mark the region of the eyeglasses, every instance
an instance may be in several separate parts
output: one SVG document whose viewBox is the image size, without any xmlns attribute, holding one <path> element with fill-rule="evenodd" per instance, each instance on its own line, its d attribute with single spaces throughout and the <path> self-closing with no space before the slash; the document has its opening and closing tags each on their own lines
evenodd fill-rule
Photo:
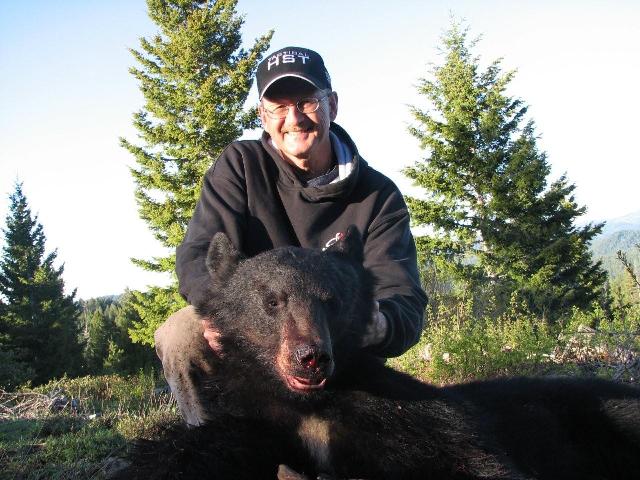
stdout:
<svg viewBox="0 0 640 480">
<path fill-rule="evenodd" d="M 269 117 L 273 119 L 282 119 L 287 116 L 290 108 L 294 106 L 300 113 L 307 114 L 312 113 L 317 111 L 320 105 L 320 101 L 327 97 L 330 93 L 325 93 L 318 98 L 314 97 L 310 97 L 301 99 L 294 104 L 278 105 L 274 109 L 269 109 L 264 106 L 262 107 Z"/>
</svg>

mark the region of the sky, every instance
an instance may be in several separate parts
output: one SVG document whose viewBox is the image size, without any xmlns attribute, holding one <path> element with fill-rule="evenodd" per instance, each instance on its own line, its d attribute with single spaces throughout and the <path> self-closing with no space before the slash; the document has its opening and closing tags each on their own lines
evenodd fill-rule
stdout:
<svg viewBox="0 0 640 480">
<path fill-rule="evenodd" d="M 474 50 L 483 66 L 501 57 L 503 69 L 518 71 L 507 93 L 525 101 L 551 168 L 550 182 L 564 173 L 576 187 L 576 201 L 589 209 L 581 221 L 611 219 L 639 210 L 640 156 L 636 147 L 640 98 L 640 4 L 637 0 L 529 1 L 471 0 L 325 1 L 305 4 L 287 1 L 239 0 L 238 11 L 245 16 L 242 39 L 246 45 L 273 28 L 272 50 L 294 45 L 308 47 L 322 54 L 340 100 L 337 122 L 348 130 L 366 161 L 394 180 L 403 192 L 415 192 L 400 170 L 426 156 L 406 130 L 412 123 L 409 105 L 426 106 L 415 88 L 420 78 L 428 77 L 432 65 L 442 62 L 437 45 L 452 16 L 468 24 L 471 37 L 481 36 Z M 84 299 L 167 283 L 167 275 L 141 271 L 130 262 L 130 257 L 147 258 L 165 253 L 138 215 L 129 168 L 135 164 L 132 156 L 118 144 L 120 136 L 137 142 L 131 115 L 144 104 L 137 82 L 127 69 L 136 65 L 128 49 L 139 47 L 139 38 L 154 35 L 158 28 L 146 15 L 146 3 L 141 0 L 34 0 L 27 2 L 0 0 L 0 217 L 3 228 L 14 183 L 20 180 L 33 213 L 44 227 L 48 251 L 57 249 L 58 260 L 65 265 L 64 278 L 68 292 L 76 288 L 78 297 Z M 254 87 L 250 102 L 258 103 Z M 256 137 L 258 132 L 246 132 L 246 138 Z"/>
</svg>

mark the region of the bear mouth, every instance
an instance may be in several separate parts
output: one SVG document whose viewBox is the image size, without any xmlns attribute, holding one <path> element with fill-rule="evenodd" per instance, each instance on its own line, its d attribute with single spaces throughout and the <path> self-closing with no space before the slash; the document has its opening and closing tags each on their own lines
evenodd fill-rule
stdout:
<svg viewBox="0 0 640 480">
<path fill-rule="evenodd" d="M 291 390 L 304 393 L 309 392 L 316 391 L 324 389 L 328 378 L 313 379 L 291 375 L 285 375 L 285 378 L 287 385 Z"/>
</svg>

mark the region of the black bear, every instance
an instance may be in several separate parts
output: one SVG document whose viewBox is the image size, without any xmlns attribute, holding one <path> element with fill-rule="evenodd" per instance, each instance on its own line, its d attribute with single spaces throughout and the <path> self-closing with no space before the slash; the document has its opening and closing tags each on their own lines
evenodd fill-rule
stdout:
<svg viewBox="0 0 640 480">
<path fill-rule="evenodd" d="M 170 434 L 169 439 L 142 450 L 122 478 L 297 478 L 426 479 L 640 479 L 640 389 L 602 380 L 556 378 L 544 379 L 504 379 L 439 388 L 425 384 L 385 366 L 382 361 L 356 348 L 371 316 L 373 279 L 362 266 L 362 244 L 358 232 L 351 231 L 326 252 L 291 247 L 272 250 L 244 260 L 223 233 L 215 235 L 207 258 L 212 280 L 210 294 L 196 307 L 203 316 L 213 318 L 222 335 L 223 356 L 210 382 L 212 423 L 202 427 Z"/>
</svg>

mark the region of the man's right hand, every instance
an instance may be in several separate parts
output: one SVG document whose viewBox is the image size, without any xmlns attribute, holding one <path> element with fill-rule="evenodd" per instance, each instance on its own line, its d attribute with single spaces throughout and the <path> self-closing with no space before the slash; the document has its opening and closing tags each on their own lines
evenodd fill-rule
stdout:
<svg viewBox="0 0 640 480">
<path fill-rule="evenodd" d="M 368 326 L 361 341 L 361 347 L 377 345 L 385 340 L 389 326 L 388 324 L 388 320 L 384 314 L 379 309 L 379 302 L 374 300 L 374 307 L 371 321 Z"/>
<path fill-rule="evenodd" d="M 223 356 L 222 347 L 220 343 L 221 333 L 217 329 L 212 326 L 211 321 L 207 320 L 202 320 L 203 334 L 206 341 L 212 350 L 219 356 Z"/>
</svg>

